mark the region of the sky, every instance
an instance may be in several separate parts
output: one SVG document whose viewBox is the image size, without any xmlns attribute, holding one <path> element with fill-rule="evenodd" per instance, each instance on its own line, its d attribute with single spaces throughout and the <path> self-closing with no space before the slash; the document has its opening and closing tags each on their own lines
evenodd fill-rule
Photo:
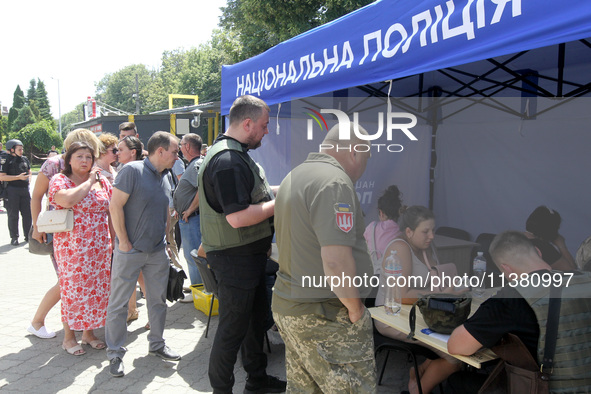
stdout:
<svg viewBox="0 0 591 394">
<path fill-rule="evenodd" d="M 0 26 L 0 101 L 2 106 L 10 109 L 15 89 L 18 84 L 26 95 L 30 80 L 40 78 L 45 84 L 53 116 L 57 119 L 60 106 L 62 115 L 73 110 L 89 96 L 94 96 L 95 86 L 106 74 L 115 72 L 129 65 L 141 63 L 156 69 L 160 66 L 162 51 L 180 48 L 189 49 L 209 41 L 213 29 L 217 28 L 221 7 L 226 5 L 226 0 L 172 0 L 162 1 L 112 0 L 90 1 L 54 0 L 0 0 L 0 11 L 2 18 Z M 169 92 L 180 94 L 185 92 Z"/>
</svg>

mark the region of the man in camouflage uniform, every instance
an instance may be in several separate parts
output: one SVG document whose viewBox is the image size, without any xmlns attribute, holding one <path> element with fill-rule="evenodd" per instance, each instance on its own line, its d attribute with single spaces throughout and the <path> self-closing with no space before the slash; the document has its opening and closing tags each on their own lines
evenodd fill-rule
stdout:
<svg viewBox="0 0 591 394">
<path fill-rule="evenodd" d="M 550 285 L 529 278 L 545 278 L 560 276 L 561 271 L 551 271 L 551 267 L 540 256 L 539 251 L 522 232 L 507 231 L 497 235 L 490 246 L 490 253 L 495 263 L 507 278 L 505 286 L 498 294 L 483 303 L 467 321 L 453 331 L 447 344 L 449 354 L 472 355 L 482 347 L 491 347 L 499 343 L 504 334 L 510 333 L 516 335 L 523 343 L 537 362 L 542 365 L 546 336 L 546 331 Z M 591 274 L 575 272 L 566 286 L 568 275 L 555 285 L 562 287 L 558 326 L 557 341 L 549 385 L 550 392 L 573 393 L 591 392 L 591 370 L 589 364 L 591 337 L 590 327 L 591 323 Z M 455 392 L 466 394 L 478 391 L 487 376 L 459 373 L 451 376 L 448 380 L 448 386 Z"/>
<path fill-rule="evenodd" d="M 318 392 L 331 393 L 354 392 L 372 393 L 376 391 L 376 379 L 371 316 L 363 304 L 363 298 L 369 294 L 369 288 L 358 288 L 353 285 L 337 283 L 337 278 L 372 276 L 373 270 L 363 235 L 365 225 L 354 185 L 364 172 L 370 152 L 355 152 L 354 145 L 361 142 L 357 139 L 339 141 L 339 131 L 336 125 L 327 135 L 322 146 L 332 148 L 310 154 L 305 162 L 293 170 L 280 185 L 275 207 L 275 223 L 279 253 L 279 269 L 273 297 L 273 315 L 286 346 L 288 392 Z M 332 283 L 318 283 L 325 276 L 334 278 Z M 306 283 L 306 275 L 313 283 Z"/>
</svg>

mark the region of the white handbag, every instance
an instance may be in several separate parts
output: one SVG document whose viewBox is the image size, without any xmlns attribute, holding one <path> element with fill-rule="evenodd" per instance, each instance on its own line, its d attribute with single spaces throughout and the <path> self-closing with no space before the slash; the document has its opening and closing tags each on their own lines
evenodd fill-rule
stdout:
<svg viewBox="0 0 591 394">
<path fill-rule="evenodd" d="M 37 222 L 37 228 L 39 232 L 51 233 L 60 232 L 68 232 L 72 230 L 74 226 L 73 209 L 62 209 L 60 210 L 43 211 L 38 217 Z"/>
</svg>

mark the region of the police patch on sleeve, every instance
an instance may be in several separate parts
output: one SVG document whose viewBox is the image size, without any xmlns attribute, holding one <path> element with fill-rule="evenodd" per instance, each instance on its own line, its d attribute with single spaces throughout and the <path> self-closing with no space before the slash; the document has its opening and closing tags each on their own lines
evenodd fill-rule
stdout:
<svg viewBox="0 0 591 394">
<path fill-rule="evenodd" d="M 336 221 L 337 227 L 341 230 L 346 233 L 350 232 L 353 227 L 353 213 L 350 205 L 343 203 L 338 203 L 334 205 L 335 211 Z"/>
</svg>

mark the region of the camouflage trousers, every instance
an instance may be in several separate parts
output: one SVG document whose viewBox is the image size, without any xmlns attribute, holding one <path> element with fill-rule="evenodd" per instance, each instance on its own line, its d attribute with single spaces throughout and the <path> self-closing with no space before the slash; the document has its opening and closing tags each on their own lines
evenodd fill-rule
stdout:
<svg viewBox="0 0 591 394">
<path fill-rule="evenodd" d="M 343 307 L 334 321 L 316 315 L 288 316 L 274 313 L 274 318 L 286 347 L 287 393 L 376 393 L 376 370 L 374 354 L 372 320 L 369 311 L 365 310 L 364 316 L 353 324 L 349 321 L 347 309 Z"/>
</svg>

